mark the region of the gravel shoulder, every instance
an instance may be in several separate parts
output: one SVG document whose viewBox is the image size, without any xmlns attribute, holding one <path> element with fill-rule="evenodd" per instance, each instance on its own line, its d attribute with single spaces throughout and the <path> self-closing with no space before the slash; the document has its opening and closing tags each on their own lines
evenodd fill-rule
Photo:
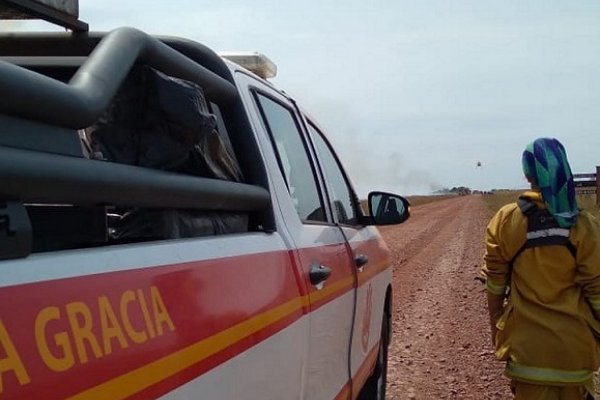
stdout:
<svg viewBox="0 0 600 400">
<path fill-rule="evenodd" d="M 484 251 L 483 238 L 485 227 L 491 215 L 480 196 L 466 196 L 431 203 L 412 208 L 411 217 L 406 223 L 380 229 L 392 253 L 394 277 L 393 285 L 394 293 L 393 334 L 389 356 L 388 399 L 510 399 L 509 381 L 502 375 L 503 364 L 495 360 L 492 350 L 485 301 L 485 293 L 482 284 L 474 279 L 480 267 Z"/>
</svg>

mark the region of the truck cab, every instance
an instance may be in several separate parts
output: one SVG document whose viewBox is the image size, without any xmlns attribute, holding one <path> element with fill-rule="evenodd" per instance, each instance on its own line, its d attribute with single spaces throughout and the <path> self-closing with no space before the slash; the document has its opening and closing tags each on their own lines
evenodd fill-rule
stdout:
<svg viewBox="0 0 600 400">
<path fill-rule="evenodd" d="M 372 192 L 364 211 L 347 174 L 321 127 L 294 99 L 264 79 L 277 68 L 260 54 L 220 54 L 189 39 L 152 36 L 132 28 L 119 28 L 107 33 L 92 33 L 69 11 L 53 9 L 52 16 L 75 32 L 55 33 L 3 33 L 0 39 L 0 213 L 0 398 L 92 399 L 99 398 L 234 399 L 384 399 L 392 300 L 390 254 L 375 225 L 401 223 L 409 217 L 408 201 L 394 193 Z M 28 12 L 26 2 L 14 0 L 20 14 Z"/>
</svg>

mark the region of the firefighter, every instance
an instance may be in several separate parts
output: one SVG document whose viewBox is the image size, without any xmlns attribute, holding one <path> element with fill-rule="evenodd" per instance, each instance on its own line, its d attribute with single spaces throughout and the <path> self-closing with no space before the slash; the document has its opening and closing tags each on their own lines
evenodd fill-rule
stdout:
<svg viewBox="0 0 600 400">
<path fill-rule="evenodd" d="M 600 365 L 600 224 L 591 213 L 578 209 L 571 171 L 563 145 L 556 139 L 540 138 L 528 145 L 522 155 L 523 171 L 532 188 L 520 196 L 519 200 L 500 209 L 489 223 L 485 235 L 486 251 L 481 272 L 485 278 L 492 337 L 498 359 L 506 362 L 505 374 L 510 378 L 515 399 L 540 400 L 587 399 L 593 393 L 592 374 Z"/>
</svg>

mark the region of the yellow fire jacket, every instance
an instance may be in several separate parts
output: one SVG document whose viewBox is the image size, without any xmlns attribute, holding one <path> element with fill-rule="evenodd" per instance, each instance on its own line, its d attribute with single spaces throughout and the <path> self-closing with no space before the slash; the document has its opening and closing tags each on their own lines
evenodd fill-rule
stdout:
<svg viewBox="0 0 600 400">
<path fill-rule="evenodd" d="M 551 385 L 577 385 L 590 380 L 593 372 L 600 366 L 600 226 L 598 220 L 588 212 L 582 210 L 575 226 L 571 228 L 569 239 L 577 250 L 575 259 L 565 246 L 554 246 L 536 247 L 525 250 L 515 261 L 511 277 L 509 271 L 509 262 L 526 241 L 527 218 L 520 210 L 517 204 L 513 203 L 505 206 L 497 212 L 488 225 L 485 236 L 486 248 L 482 273 L 486 278 L 486 288 L 489 294 L 503 297 L 509 284 L 510 291 L 503 313 L 497 322 L 496 355 L 498 359 L 507 361 L 506 374 L 509 378 L 532 383 Z M 536 202 L 537 207 L 545 208 L 540 193 L 530 191 L 523 194 Z"/>
</svg>

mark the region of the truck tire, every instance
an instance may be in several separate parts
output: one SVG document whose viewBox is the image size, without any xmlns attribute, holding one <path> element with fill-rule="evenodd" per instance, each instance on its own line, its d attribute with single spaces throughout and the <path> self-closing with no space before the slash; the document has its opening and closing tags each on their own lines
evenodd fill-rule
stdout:
<svg viewBox="0 0 600 400">
<path fill-rule="evenodd" d="M 373 372 L 366 382 L 358 396 L 357 400 L 385 400 L 386 396 L 387 374 L 388 355 L 389 335 L 389 321 L 388 316 L 384 313 L 382 322 L 381 335 L 377 360 Z"/>
</svg>

